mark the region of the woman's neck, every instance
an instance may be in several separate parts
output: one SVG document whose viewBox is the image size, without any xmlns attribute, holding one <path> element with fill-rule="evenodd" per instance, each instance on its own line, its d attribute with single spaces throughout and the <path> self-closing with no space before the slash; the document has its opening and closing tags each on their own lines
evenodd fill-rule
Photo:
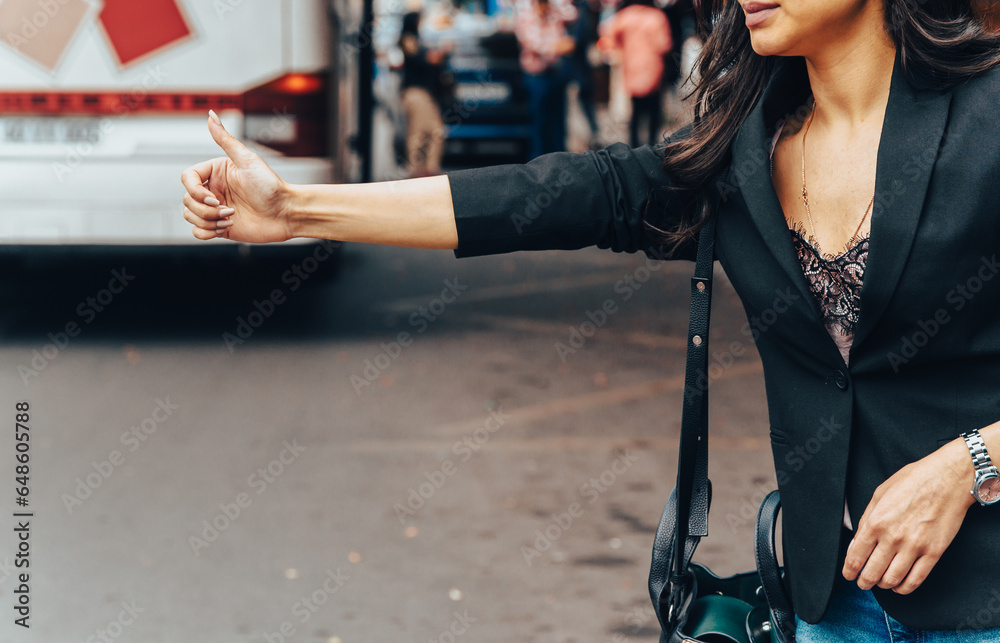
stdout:
<svg viewBox="0 0 1000 643">
<path fill-rule="evenodd" d="M 825 43 L 822 50 L 805 58 L 811 88 L 817 103 L 821 108 L 816 115 L 816 123 L 826 127 L 836 124 L 837 128 L 853 129 L 864 125 L 874 119 L 881 120 L 887 102 L 896 52 L 894 44 L 882 33 L 867 30 L 854 33 L 845 33 L 841 38 Z"/>
</svg>

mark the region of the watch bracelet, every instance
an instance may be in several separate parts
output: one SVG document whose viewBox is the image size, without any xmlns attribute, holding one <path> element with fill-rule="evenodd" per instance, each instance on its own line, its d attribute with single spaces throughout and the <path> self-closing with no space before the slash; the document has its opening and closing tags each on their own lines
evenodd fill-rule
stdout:
<svg viewBox="0 0 1000 643">
<path fill-rule="evenodd" d="M 991 457 L 987 450 L 985 442 L 977 429 L 970 432 L 962 434 L 968 448 L 972 457 L 974 466 L 977 473 L 985 469 L 994 468 Z"/>
</svg>

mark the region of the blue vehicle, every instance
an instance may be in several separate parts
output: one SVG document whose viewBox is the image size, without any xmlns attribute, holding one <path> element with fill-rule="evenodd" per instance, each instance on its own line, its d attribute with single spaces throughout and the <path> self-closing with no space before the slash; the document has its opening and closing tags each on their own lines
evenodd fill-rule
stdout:
<svg viewBox="0 0 1000 643">
<path fill-rule="evenodd" d="M 530 109 L 519 62 L 519 47 L 515 35 L 509 31 L 495 31 L 487 35 L 468 37 L 457 41 L 449 65 L 453 80 L 453 89 L 450 96 L 442 106 L 442 115 L 448 130 L 445 153 L 448 165 L 465 165 L 501 162 L 524 162 L 528 160 L 529 142 L 532 133 Z"/>
<path fill-rule="evenodd" d="M 425 18 L 421 24 L 421 42 L 430 49 L 449 47 L 446 89 L 440 103 L 443 120 L 447 128 L 444 163 L 449 167 L 476 166 L 498 163 L 527 161 L 531 131 L 531 117 L 519 61 L 519 46 L 513 30 L 513 8 L 509 3 L 499 4 L 494 0 L 464 3 L 456 9 L 449 1 L 442 10 L 440 5 L 425 8 Z M 390 68 L 394 68 L 391 52 L 398 29 L 393 32 L 386 19 L 382 40 Z M 402 141 L 401 132 L 397 132 L 397 147 Z"/>
</svg>

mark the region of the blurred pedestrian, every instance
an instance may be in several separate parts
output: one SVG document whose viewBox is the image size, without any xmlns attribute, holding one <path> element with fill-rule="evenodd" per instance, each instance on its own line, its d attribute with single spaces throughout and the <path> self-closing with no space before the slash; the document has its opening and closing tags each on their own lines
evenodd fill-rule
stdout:
<svg viewBox="0 0 1000 643">
<path fill-rule="evenodd" d="M 419 32 L 421 13 L 415 10 L 404 15 L 399 44 L 404 56 L 401 87 L 401 101 L 406 118 L 406 140 L 408 169 L 412 178 L 440 174 L 444 145 L 445 131 L 439 101 L 442 88 L 441 79 L 446 67 L 447 49 L 428 50 L 420 41 Z"/>
<path fill-rule="evenodd" d="M 577 99 L 590 130 L 590 147 L 593 149 L 601 147 L 594 95 L 595 87 L 592 68 L 588 54 L 591 46 L 596 40 L 599 15 L 594 9 L 590 0 L 573 0 L 578 14 L 577 20 L 570 25 L 569 32 L 576 46 L 566 60 L 568 82 L 577 84 Z"/>
<path fill-rule="evenodd" d="M 567 0 L 520 0 L 517 9 L 515 32 L 521 48 L 520 61 L 529 98 L 529 107 L 532 113 L 533 132 L 529 154 L 533 158 L 551 152 L 564 151 L 566 134 L 566 95 L 567 73 L 563 58 L 577 46 L 567 31 L 567 24 L 577 19 L 577 9 Z"/>
<path fill-rule="evenodd" d="M 666 14 L 670 26 L 671 40 L 671 46 L 664 59 L 664 71 L 663 86 L 666 91 L 673 91 L 681 80 L 682 70 L 682 49 L 684 41 L 694 32 L 695 24 L 695 10 L 693 0 L 663 0 L 662 9 Z"/>
<path fill-rule="evenodd" d="M 613 48 L 621 51 L 625 88 L 631 98 L 632 110 L 629 127 L 630 146 L 637 147 L 641 145 L 639 134 L 640 120 L 648 121 L 647 142 L 652 145 L 656 143 L 659 136 L 662 116 L 662 85 L 664 70 L 664 55 L 671 50 L 672 42 L 669 23 L 664 12 L 653 5 L 653 0 L 625 0 L 621 9 L 600 27 L 601 37 L 607 37 Z"/>
</svg>

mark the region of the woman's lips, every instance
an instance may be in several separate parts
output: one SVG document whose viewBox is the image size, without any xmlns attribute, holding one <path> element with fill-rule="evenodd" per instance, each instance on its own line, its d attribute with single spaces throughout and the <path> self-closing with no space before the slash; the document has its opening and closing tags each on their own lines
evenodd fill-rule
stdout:
<svg viewBox="0 0 1000 643">
<path fill-rule="evenodd" d="M 750 2 L 742 6 L 746 12 L 746 27 L 752 27 L 756 26 L 767 20 L 775 11 L 779 6 L 777 4 L 754 2 Z"/>
</svg>

